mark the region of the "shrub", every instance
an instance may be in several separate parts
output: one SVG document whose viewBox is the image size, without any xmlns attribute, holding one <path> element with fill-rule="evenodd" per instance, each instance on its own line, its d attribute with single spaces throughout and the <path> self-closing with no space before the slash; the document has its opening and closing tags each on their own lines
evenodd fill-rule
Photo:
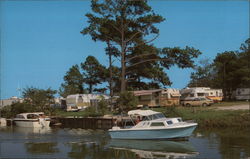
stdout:
<svg viewBox="0 0 250 159">
<path fill-rule="evenodd" d="M 138 100 L 136 96 L 133 96 L 135 95 L 131 92 L 125 91 L 126 92 L 122 92 L 120 95 L 120 98 L 118 98 L 117 102 L 119 106 L 122 111 L 126 111 L 130 110 L 134 108 L 136 108 L 137 104 L 138 104 Z"/>
<path fill-rule="evenodd" d="M 1 116 L 6 117 L 4 118 L 8 118 L 15 117 L 17 113 L 18 114 L 27 112 L 31 112 L 38 111 L 37 109 L 30 104 L 26 103 L 15 103 L 9 106 L 6 106 L 1 109 Z"/>
<path fill-rule="evenodd" d="M 101 115 L 105 115 L 106 111 L 107 113 L 108 108 L 108 104 L 106 100 L 104 99 L 103 99 L 99 101 L 98 104 L 98 111 Z"/>
</svg>

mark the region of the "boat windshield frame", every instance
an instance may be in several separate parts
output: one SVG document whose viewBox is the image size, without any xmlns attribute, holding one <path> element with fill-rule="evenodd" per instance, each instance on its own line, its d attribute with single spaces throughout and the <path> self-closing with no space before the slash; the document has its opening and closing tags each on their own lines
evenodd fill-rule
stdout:
<svg viewBox="0 0 250 159">
<path fill-rule="evenodd" d="M 149 120 L 155 120 L 159 119 L 166 118 L 163 113 L 155 113 L 157 114 L 153 114 L 145 117 L 147 117 L 147 120 L 151 121 Z"/>
</svg>

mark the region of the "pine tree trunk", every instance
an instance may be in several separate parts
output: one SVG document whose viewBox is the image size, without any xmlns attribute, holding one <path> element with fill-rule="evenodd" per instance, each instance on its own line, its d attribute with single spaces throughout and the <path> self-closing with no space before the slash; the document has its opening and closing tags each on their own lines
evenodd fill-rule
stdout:
<svg viewBox="0 0 250 159">
<path fill-rule="evenodd" d="M 121 92 L 127 91 L 126 90 L 126 77 L 125 73 L 126 69 L 125 60 L 126 60 L 125 57 L 126 56 L 125 51 L 124 40 L 122 40 L 121 51 Z"/>
<path fill-rule="evenodd" d="M 125 69 L 125 57 L 124 53 L 122 53 L 122 57 L 121 64 L 122 67 L 121 70 L 122 68 L 121 73 L 121 92 L 124 92 L 126 89 L 126 84 Z"/>
<path fill-rule="evenodd" d="M 124 28 L 123 19 L 120 21 L 122 21 L 121 30 L 122 28 L 121 35 L 121 92 L 125 92 L 126 90 L 126 77 L 125 73 L 126 69 L 125 61 L 126 59 L 125 60 L 126 55 L 125 48 L 125 41 L 124 32 Z"/>
<path fill-rule="evenodd" d="M 92 84 L 89 84 L 89 93 L 92 94 Z"/>
<path fill-rule="evenodd" d="M 109 53 L 108 51 L 109 57 L 109 85 L 110 93 L 110 97 L 113 97 L 113 79 L 112 64 L 112 57 L 111 50 L 109 49 L 111 49 L 109 41 L 107 42 L 108 46 L 108 49 Z"/>
</svg>

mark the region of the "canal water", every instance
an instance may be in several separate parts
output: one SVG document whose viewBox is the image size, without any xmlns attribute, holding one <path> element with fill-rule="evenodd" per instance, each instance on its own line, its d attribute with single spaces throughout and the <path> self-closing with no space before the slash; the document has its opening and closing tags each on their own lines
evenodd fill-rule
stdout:
<svg viewBox="0 0 250 159">
<path fill-rule="evenodd" d="M 241 158 L 246 159 L 250 159 L 250 134 L 249 130 L 228 129 L 213 130 L 205 129 L 197 129 L 193 134 L 188 141 L 170 141 L 148 140 L 111 140 L 107 132 L 108 131 L 98 130 L 70 129 L 53 128 L 45 129 L 20 128 L 18 127 L 0 127 L 0 158 L 52 158 L 93 159 L 155 159 L 159 158 L 161 159 L 168 158 L 166 159 L 181 158 L 207 158 L 215 159 L 219 158 L 228 159 L 236 159 Z"/>
</svg>

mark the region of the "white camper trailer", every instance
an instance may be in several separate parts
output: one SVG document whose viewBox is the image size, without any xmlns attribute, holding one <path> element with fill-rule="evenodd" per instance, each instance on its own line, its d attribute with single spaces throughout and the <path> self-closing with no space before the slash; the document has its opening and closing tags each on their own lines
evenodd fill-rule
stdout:
<svg viewBox="0 0 250 159">
<path fill-rule="evenodd" d="M 151 107 L 166 106 L 174 106 L 179 105 L 180 94 L 179 90 L 170 88 L 168 88 L 166 89 L 146 90 L 133 91 L 134 95 L 138 97 L 138 107 L 142 107 L 146 105 L 147 106 Z"/>
<path fill-rule="evenodd" d="M 250 100 L 250 88 L 237 88 L 235 92 L 235 99 L 238 100 Z"/>
<path fill-rule="evenodd" d="M 208 87 L 194 87 L 190 88 L 186 87 L 188 88 L 183 89 L 180 91 L 181 95 L 181 99 L 182 101 L 189 100 L 194 100 L 196 98 L 208 98 L 216 102 L 222 101 L 223 94 L 222 93 L 222 89 L 212 89 Z"/>
<path fill-rule="evenodd" d="M 71 95 L 67 96 L 66 100 L 67 110 L 68 111 L 76 111 L 87 108 L 87 107 L 91 106 L 91 102 L 96 101 L 98 101 L 102 99 L 109 99 L 110 97 L 106 95 L 98 94 L 74 94 L 76 95 Z"/>
</svg>

